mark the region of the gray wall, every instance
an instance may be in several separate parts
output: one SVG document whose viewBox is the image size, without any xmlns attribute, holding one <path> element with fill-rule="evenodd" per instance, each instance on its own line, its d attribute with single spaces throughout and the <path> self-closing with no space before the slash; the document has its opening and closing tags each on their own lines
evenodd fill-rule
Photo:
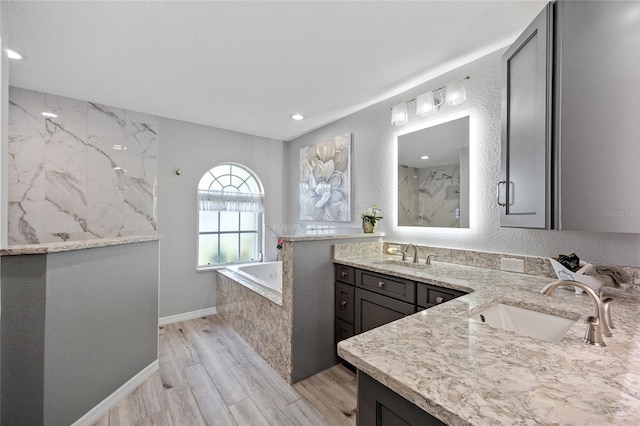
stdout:
<svg viewBox="0 0 640 426">
<path fill-rule="evenodd" d="M 575 252 L 583 259 L 594 262 L 605 262 L 633 266 L 640 266 L 640 234 L 626 234 L 554 231 L 500 228 L 498 207 L 495 201 L 495 187 L 500 178 L 500 61 L 502 51 L 491 54 L 438 77 L 403 94 L 377 104 L 292 141 L 287 145 L 288 153 L 287 167 L 292 171 L 288 184 L 288 216 L 290 224 L 296 222 L 298 217 L 298 189 L 297 172 L 300 148 L 348 132 L 353 132 L 353 206 L 360 206 L 366 203 L 375 203 L 387 213 L 377 229 L 386 233 L 386 240 L 408 242 L 426 245 L 544 256 Z M 396 226 L 392 192 L 398 190 L 393 180 L 396 155 L 394 133 L 442 120 L 465 111 L 471 111 L 476 120 L 472 127 L 472 143 L 476 143 L 476 173 L 470 173 L 476 184 L 474 191 L 476 219 L 470 231 L 454 230 L 422 229 Z M 467 84 L 467 102 L 461 105 L 444 109 L 432 116 L 424 119 L 410 115 L 410 123 L 397 129 L 390 124 L 390 107 L 467 75 L 471 77 Z M 356 209 L 352 223 L 357 225 L 360 220 Z"/>
<path fill-rule="evenodd" d="M 157 302 L 159 245 L 157 241 L 146 242 L 41 255 L 2 256 L 2 355 L 3 359 L 2 424 L 43 424 L 60 425 L 73 423 L 138 373 L 157 359 Z"/>
<path fill-rule="evenodd" d="M 302 241 L 293 242 L 293 297 L 292 364 L 291 381 L 295 383 L 330 367 L 336 364 L 336 357 L 334 339 L 334 329 L 335 279 L 333 261 L 333 244 L 365 243 L 364 239 L 342 239 L 338 240 Z M 374 240 L 367 239 L 366 243 Z"/>
<path fill-rule="evenodd" d="M 159 118 L 158 222 L 159 232 L 164 238 L 161 243 L 160 278 L 160 317 L 210 308 L 216 305 L 214 271 L 196 272 L 197 256 L 197 217 L 196 192 L 198 183 L 203 174 L 215 165 L 224 162 L 236 162 L 245 165 L 258 175 L 265 189 L 265 223 L 285 223 L 286 199 L 284 192 L 284 142 L 165 118 Z M 181 168 L 182 173 L 179 177 L 174 171 Z"/>
</svg>

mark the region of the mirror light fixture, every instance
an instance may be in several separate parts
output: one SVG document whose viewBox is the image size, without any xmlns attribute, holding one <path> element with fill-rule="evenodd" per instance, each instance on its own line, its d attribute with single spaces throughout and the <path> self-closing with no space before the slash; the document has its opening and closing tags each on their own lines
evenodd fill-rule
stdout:
<svg viewBox="0 0 640 426">
<path fill-rule="evenodd" d="M 408 118 L 407 103 L 405 102 L 392 107 L 392 111 L 391 124 L 396 126 L 400 126 L 408 123 Z"/>
<path fill-rule="evenodd" d="M 466 101 L 466 90 L 464 81 L 471 78 L 467 76 L 463 78 L 450 83 L 445 86 L 420 95 L 415 98 L 392 107 L 392 113 L 391 124 L 397 126 L 401 126 L 408 123 L 408 117 L 407 104 L 415 102 L 416 109 L 415 114 L 420 117 L 425 117 L 438 111 L 443 105 L 450 106 L 460 105 Z"/>
</svg>

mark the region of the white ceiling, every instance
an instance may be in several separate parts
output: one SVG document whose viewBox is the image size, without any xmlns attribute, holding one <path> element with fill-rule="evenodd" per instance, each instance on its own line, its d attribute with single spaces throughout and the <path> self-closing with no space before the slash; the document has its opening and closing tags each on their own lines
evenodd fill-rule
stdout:
<svg viewBox="0 0 640 426">
<path fill-rule="evenodd" d="M 26 55 L 27 60 L 10 64 L 10 85 L 281 140 L 290 140 L 430 79 L 446 70 L 504 46 L 515 38 L 543 7 L 547 0 L 532 1 L 354 1 L 285 1 L 281 2 L 211 1 L 43 1 L 3 2 L 3 14 L 7 14 L 9 45 Z M 300 122 L 291 121 L 289 115 L 300 112 L 308 117 Z"/>
</svg>

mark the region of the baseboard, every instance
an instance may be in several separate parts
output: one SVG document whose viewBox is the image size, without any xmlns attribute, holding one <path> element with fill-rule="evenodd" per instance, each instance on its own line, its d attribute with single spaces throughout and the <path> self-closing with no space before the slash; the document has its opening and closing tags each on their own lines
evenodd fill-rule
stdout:
<svg viewBox="0 0 640 426">
<path fill-rule="evenodd" d="M 159 361 L 155 360 L 114 392 L 79 419 L 71 426 L 90 426 L 96 422 L 105 414 L 139 386 L 152 375 L 159 370 Z"/>
<path fill-rule="evenodd" d="M 159 318 L 159 324 L 160 326 L 193 319 L 205 316 L 216 314 L 217 310 L 215 306 L 211 308 L 203 309 L 195 311 L 187 312 L 183 313 Z"/>
</svg>

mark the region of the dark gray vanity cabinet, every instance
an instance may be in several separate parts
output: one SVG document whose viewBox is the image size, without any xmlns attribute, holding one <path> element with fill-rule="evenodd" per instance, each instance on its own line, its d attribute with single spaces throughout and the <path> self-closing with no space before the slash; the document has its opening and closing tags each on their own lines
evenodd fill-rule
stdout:
<svg viewBox="0 0 640 426">
<path fill-rule="evenodd" d="M 501 208 L 501 225 L 510 227 L 549 228 L 551 224 L 551 137 L 552 75 L 553 9 L 549 3 L 543 11 L 506 52 L 502 58 L 502 73 L 503 77 L 501 131 L 502 147 L 501 180 L 497 185 L 497 201 Z"/>
<path fill-rule="evenodd" d="M 497 188 L 497 201 L 501 208 L 501 226 L 603 232 L 625 232 L 640 233 L 640 186 L 635 172 L 640 154 L 640 39 L 640 1 L 558 1 L 547 5 L 544 10 L 505 53 L 502 59 L 502 176 Z"/>
<path fill-rule="evenodd" d="M 415 283 L 411 281 L 362 270 L 356 270 L 355 309 L 355 333 L 358 334 L 380 326 L 412 314 L 416 312 L 415 301 Z"/>
<path fill-rule="evenodd" d="M 437 426 L 446 424 L 394 392 L 366 374 L 358 370 L 358 380 L 357 399 L 358 413 L 357 417 L 358 425 L 363 426 L 367 425 L 388 426 Z"/>
</svg>

